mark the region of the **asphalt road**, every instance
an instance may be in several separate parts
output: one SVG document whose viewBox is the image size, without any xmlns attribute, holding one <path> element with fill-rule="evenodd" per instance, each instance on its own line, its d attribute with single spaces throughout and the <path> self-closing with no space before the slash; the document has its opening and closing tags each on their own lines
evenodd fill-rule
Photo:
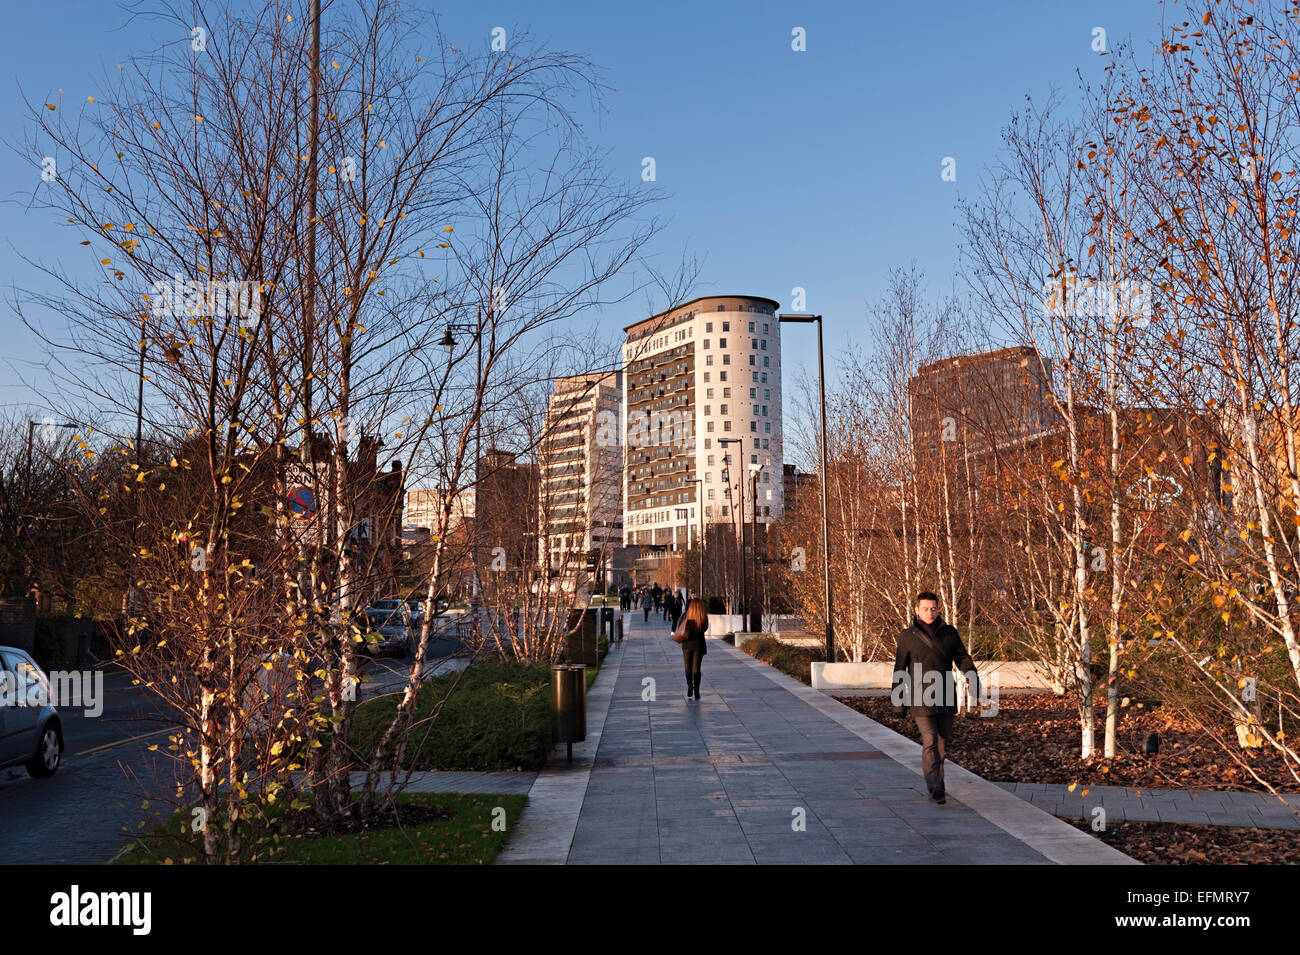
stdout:
<svg viewBox="0 0 1300 955">
<path fill-rule="evenodd" d="M 133 685 L 126 673 L 105 673 L 102 713 L 92 719 L 78 709 L 61 708 L 65 743 L 63 763 L 52 778 L 32 779 L 22 767 L 0 770 L 0 864 L 100 864 L 112 858 L 135 832 L 150 827 L 170 813 L 177 803 L 177 775 L 188 767 L 178 766 L 167 751 L 167 733 L 175 727 L 148 693 Z M 367 662 L 359 698 L 364 699 L 400 691 L 406 683 L 406 662 L 400 659 L 383 658 Z M 423 679 L 467 665 L 465 658 L 441 658 L 426 664 Z"/>
</svg>

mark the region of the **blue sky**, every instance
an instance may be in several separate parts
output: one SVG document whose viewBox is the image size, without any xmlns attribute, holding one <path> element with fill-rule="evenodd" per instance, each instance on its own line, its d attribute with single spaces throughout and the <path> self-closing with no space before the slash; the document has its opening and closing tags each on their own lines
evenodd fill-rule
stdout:
<svg viewBox="0 0 1300 955">
<path fill-rule="evenodd" d="M 1158 39 L 1163 5 L 1151 0 L 986 0 L 982 2 L 667 2 L 475 2 L 434 8 L 453 44 L 488 46 L 492 27 L 522 28 L 554 47 L 589 56 L 614 88 L 609 111 L 586 125 L 590 140 L 608 150 L 612 170 L 639 182 L 643 156 L 655 157 L 658 187 L 670 196 L 659 211 L 671 221 L 653 249 L 661 266 L 674 264 L 685 246 L 704 260 L 698 295 L 731 292 L 769 296 L 788 308 L 793 286 L 806 288 L 808 310 L 826 315 L 828 374 L 833 374 L 835 352 L 851 339 L 871 347 L 870 304 L 883 292 L 890 266 L 919 265 L 936 295 L 959 287 L 955 200 L 976 195 L 980 170 L 997 156 L 1000 129 L 1029 93 L 1043 97 L 1053 86 L 1072 96 L 1076 70 L 1099 77 L 1105 61 L 1091 49 L 1094 27 L 1103 27 L 1111 47 L 1127 37 L 1143 49 Z M 101 69 L 158 43 L 157 26 L 103 0 L 54 0 L 8 6 L 3 36 L 6 108 L 0 115 L 0 136 L 12 145 L 24 138 L 18 88 L 39 102 L 62 86 L 70 103 L 92 94 Z M 0 153 L 1 204 L 0 285 L 30 281 L 13 247 L 77 273 L 89 251 L 69 242 L 57 223 L 26 212 L 26 199 L 39 184 L 39 168 L 6 149 Z M 6 297 L 0 304 L 0 406 L 39 405 L 40 399 L 19 381 L 35 376 L 41 349 L 12 314 Z M 800 366 L 815 370 L 815 335 L 793 331 L 784 338 L 787 397 Z M 608 332 L 645 316 L 640 297 L 601 316 Z M 956 159 L 956 182 L 941 181 L 942 158 Z M 806 29 L 806 52 L 790 49 L 794 27 Z"/>
</svg>

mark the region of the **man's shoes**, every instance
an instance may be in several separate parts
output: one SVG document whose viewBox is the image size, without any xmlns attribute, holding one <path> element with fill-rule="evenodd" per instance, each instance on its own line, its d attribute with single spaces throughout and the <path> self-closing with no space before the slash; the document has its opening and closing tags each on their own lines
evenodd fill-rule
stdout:
<svg viewBox="0 0 1300 955">
<path fill-rule="evenodd" d="M 946 804 L 946 797 L 943 795 L 938 795 L 933 797 L 935 802 L 941 805 Z"/>
</svg>

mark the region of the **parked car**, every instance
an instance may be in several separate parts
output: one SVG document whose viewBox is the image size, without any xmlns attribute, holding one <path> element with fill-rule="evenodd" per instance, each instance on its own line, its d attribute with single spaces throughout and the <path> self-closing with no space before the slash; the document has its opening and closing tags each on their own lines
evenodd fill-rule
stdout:
<svg viewBox="0 0 1300 955">
<path fill-rule="evenodd" d="M 374 641 L 367 640 L 365 647 L 369 653 L 376 656 L 391 653 L 410 655 L 414 649 L 411 618 L 409 608 L 405 602 L 400 600 L 387 600 L 378 602 L 366 608 L 365 615 L 369 630 L 379 638 Z"/>
<path fill-rule="evenodd" d="M 53 694 L 49 678 L 27 653 L 17 648 L 0 645 L 0 769 L 22 764 L 32 777 L 52 776 L 59 767 L 64 747 L 60 716 L 52 704 Z"/>
</svg>

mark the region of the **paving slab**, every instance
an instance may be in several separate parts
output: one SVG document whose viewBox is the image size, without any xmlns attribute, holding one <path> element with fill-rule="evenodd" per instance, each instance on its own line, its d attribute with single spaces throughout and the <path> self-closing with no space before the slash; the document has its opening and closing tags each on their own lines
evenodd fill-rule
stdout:
<svg viewBox="0 0 1300 955">
<path fill-rule="evenodd" d="M 627 616 L 624 642 L 611 650 L 588 696 L 588 740 L 574 746 L 574 765 L 552 758 L 529 789 L 529 802 L 498 863 L 649 864 L 1134 864 L 1132 859 L 950 762 L 945 767 L 949 800 L 943 807 L 931 801 L 920 776 L 920 746 L 718 640 L 710 642 L 704 661 L 700 701 L 686 701 L 681 653 L 662 626 Z M 647 676 L 653 680 L 653 698 L 643 696 Z"/>
</svg>

